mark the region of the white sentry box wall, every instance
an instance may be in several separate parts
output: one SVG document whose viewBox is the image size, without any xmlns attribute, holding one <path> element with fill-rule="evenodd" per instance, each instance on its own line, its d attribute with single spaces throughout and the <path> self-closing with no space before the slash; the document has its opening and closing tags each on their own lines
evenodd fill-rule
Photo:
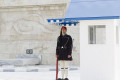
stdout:
<svg viewBox="0 0 120 80">
<path fill-rule="evenodd" d="M 118 41 L 118 45 L 117 43 L 115 50 L 115 57 L 116 55 L 115 60 L 116 67 L 115 65 L 116 73 L 116 80 L 120 80 L 120 18 L 117 22 L 118 30 L 118 35 L 117 33 L 118 39 L 117 37 Z"/>
<path fill-rule="evenodd" d="M 119 69 L 118 65 L 117 58 L 118 55 L 117 55 L 119 51 L 116 48 L 116 27 L 118 20 L 114 19 L 111 19 L 107 20 L 90 20 L 80 21 L 80 80 L 118 80 L 118 78 L 120 79 L 118 75 L 118 71 L 117 70 Z M 88 26 L 91 25 L 106 25 L 106 43 L 104 44 L 89 44 L 88 41 Z"/>
</svg>

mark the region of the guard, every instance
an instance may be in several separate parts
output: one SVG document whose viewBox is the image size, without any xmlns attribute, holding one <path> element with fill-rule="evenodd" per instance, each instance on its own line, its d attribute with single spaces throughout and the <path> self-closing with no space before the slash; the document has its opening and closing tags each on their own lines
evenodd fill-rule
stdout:
<svg viewBox="0 0 120 80">
<path fill-rule="evenodd" d="M 57 79 L 60 80 L 69 80 L 68 77 L 68 71 L 69 61 L 70 61 L 74 60 L 72 58 L 72 50 L 73 46 L 72 37 L 71 36 L 67 34 L 67 28 L 64 26 L 62 26 L 61 30 L 60 35 L 57 39 L 56 55 L 56 59 L 57 57 L 61 67 L 61 70 L 62 78 Z"/>
</svg>

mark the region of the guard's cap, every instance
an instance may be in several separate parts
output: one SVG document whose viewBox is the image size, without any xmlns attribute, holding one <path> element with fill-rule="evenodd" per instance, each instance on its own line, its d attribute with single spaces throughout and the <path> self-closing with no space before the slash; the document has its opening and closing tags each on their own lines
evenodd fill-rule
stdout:
<svg viewBox="0 0 120 80">
<path fill-rule="evenodd" d="M 67 31 L 67 27 L 63 26 L 62 25 L 62 29 L 66 29 Z"/>
</svg>

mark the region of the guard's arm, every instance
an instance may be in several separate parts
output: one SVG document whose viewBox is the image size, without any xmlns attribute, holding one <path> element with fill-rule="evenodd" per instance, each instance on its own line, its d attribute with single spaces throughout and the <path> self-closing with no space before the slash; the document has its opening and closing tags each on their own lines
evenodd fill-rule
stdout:
<svg viewBox="0 0 120 80">
<path fill-rule="evenodd" d="M 68 42 L 69 46 L 68 45 L 69 50 L 68 55 L 71 55 L 72 53 L 73 43 L 71 35 L 69 38 L 69 44 Z"/>
<path fill-rule="evenodd" d="M 59 38 L 58 36 L 57 41 L 56 51 L 56 55 L 59 55 L 59 47 L 60 41 L 59 43 Z"/>
</svg>

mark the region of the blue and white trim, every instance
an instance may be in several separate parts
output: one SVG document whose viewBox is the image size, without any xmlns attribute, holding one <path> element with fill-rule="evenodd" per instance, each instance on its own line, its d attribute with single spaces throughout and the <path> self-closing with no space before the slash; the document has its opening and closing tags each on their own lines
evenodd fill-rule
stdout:
<svg viewBox="0 0 120 80">
<path fill-rule="evenodd" d="M 63 19 L 47 19 L 48 23 L 52 23 L 55 22 L 53 23 L 57 22 L 61 22 L 65 20 Z"/>
<path fill-rule="evenodd" d="M 120 16 L 104 16 L 100 17 L 84 17 L 72 18 L 68 18 L 54 19 L 47 19 L 48 23 L 53 23 L 57 25 L 64 26 L 69 25 L 69 26 L 73 25 L 76 26 L 79 22 L 81 20 L 99 20 L 112 19 L 120 19 Z"/>
<path fill-rule="evenodd" d="M 53 23 L 60 26 L 66 26 L 67 25 L 72 26 L 73 25 L 75 26 L 80 22 L 76 20 L 72 20 L 62 19 L 47 19 L 48 23 Z"/>
</svg>

